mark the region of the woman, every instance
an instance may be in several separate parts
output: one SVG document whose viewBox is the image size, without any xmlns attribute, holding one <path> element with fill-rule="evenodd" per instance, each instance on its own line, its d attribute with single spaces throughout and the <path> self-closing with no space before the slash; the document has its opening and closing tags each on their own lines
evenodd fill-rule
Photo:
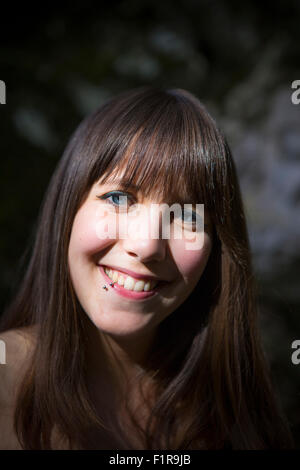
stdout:
<svg viewBox="0 0 300 470">
<path fill-rule="evenodd" d="M 35 243 L 29 265 L 18 293 L 2 319 L 2 335 L 14 364 L 7 363 L 3 380 L 6 385 L 3 401 L 8 410 L 5 426 L 14 419 L 15 440 L 6 445 L 28 449 L 254 449 L 287 448 L 292 447 L 292 439 L 286 422 L 275 399 L 268 370 L 259 340 L 255 291 L 244 211 L 234 164 L 226 141 L 199 100 L 187 91 L 179 89 L 162 90 L 145 87 L 123 93 L 106 103 L 82 122 L 72 137 L 52 179 L 41 210 Z M 157 207 L 176 203 L 184 208 L 181 216 L 170 217 L 170 237 L 145 236 L 149 227 L 162 229 L 162 217 Z M 113 225 L 131 228 L 124 238 L 112 231 Z M 188 235 L 200 234 L 192 248 L 187 243 Z M 204 226 L 195 223 L 204 204 Z M 146 230 L 141 237 L 132 227 L 133 222 Z M 178 238 L 174 235 L 183 224 L 185 236 Z M 7 400 L 8 390 L 14 391 L 14 400 Z"/>
</svg>

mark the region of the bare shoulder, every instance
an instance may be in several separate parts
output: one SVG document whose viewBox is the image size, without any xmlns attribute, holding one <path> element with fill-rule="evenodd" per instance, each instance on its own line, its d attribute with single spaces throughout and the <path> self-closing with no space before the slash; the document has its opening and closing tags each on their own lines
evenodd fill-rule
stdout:
<svg viewBox="0 0 300 470">
<path fill-rule="evenodd" d="M 0 449 L 16 449 L 20 448 L 13 429 L 13 418 L 18 388 L 21 381 L 24 377 L 36 340 L 36 328 L 32 326 L 16 329 L 8 330 L 0 333 L 0 349 L 1 347 L 0 375 Z"/>
</svg>

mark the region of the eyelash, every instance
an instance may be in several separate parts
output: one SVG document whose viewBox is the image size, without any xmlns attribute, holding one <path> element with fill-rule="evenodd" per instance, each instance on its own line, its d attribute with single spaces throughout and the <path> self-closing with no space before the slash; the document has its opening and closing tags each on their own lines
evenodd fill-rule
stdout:
<svg viewBox="0 0 300 470">
<path fill-rule="evenodd" d="M 115 207 L 122 207 L 118 205 L 117 205 L 112 201 L 109 200 L 110 197 L 123 196 L 127 196 L 129 200 L 130 199 L 132 200 L 134 199 L 133 196 L 128 193 L 127 193 L 120 191 L 112 191 L 108 193 L 107 193 L 102 196 L 97 196 L 97 198 L 108 202 L 108 203 L 113 205 Z M 192 225 L 195 226 L 196 224 L 196 220 L 193 220 Z M 193 211 L 193 216 L 196 217 L 195 211 L 194 213 Z M 172 212 L 172 219 L 174 215 Z"/>
<path fill-rule="evenodd" d="M 132 199 L 133 199 L 133 196 L 128 193 L 117 191 L 112 191 L 102 196 L 96 196 L 100 199 L 103 200 L 108 201 L 108 203 L 113 205 L 115 207 L 122 207 L 117 205 L 114 202 L 109 200 L 109 197 L 123 196 L 127 196 L 127 198 Z"/>
</svg>

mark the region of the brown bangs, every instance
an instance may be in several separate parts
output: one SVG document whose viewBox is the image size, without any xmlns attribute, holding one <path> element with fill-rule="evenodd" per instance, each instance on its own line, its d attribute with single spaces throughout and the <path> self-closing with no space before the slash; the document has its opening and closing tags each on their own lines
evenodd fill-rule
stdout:
<svg viewBox="0 0 300 470">
<path fill-rule="evenodd" d="M 203 203 L 209 205 L 210 193 L 212 186 L 212 177 L 211 170 L 212 166 L 208 167 L 207 160 L 211 163 L 212 155 L 206 155 L 211 147 L 211 136 L 214 130 L 207 131 L 207 119 L 191 101 L 176 94 L 176 90 L 168 92 L 149 90 L 149 94 L 143 94 L 142 101 L 136 97 L 130 107 L 127 99 L 123 110 L 122 105 L 117 108 L 111 107 L 110 127 L 107 131 L 110 138 L 102 140 L 93 171 L 94 176 L 93 180 L 102 183 L 117 183 L 121 187 L 126 189 L 133 188 L 140 192 L 146 198 L 170 204 L 175 202 L 184 203 Z M 126 119 L 124 119 L 125 107 L 127 103 Z M 105 171 L 102 165 L 106 160 Z"/>
</svg>

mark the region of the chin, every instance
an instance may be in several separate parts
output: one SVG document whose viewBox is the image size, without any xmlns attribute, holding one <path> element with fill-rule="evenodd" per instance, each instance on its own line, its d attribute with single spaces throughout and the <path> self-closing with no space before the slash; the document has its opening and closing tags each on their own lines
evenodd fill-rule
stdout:
<svg viewBox="0 0 300 470">
<path fill-rule="evenodd" d="M 95 325 L 97 329 L 101 331 L 105 334 L 109 334 L 122 337 L 123 336 L 129 336 L 137 334 L 142 333 L 149 329 L 150 325 L 149 319 L 145 315 L 137 314 L 130 312 L 111 312 L 99 314 L 95 313 L 89 316 L 93 324 Z"/>
</svg>

